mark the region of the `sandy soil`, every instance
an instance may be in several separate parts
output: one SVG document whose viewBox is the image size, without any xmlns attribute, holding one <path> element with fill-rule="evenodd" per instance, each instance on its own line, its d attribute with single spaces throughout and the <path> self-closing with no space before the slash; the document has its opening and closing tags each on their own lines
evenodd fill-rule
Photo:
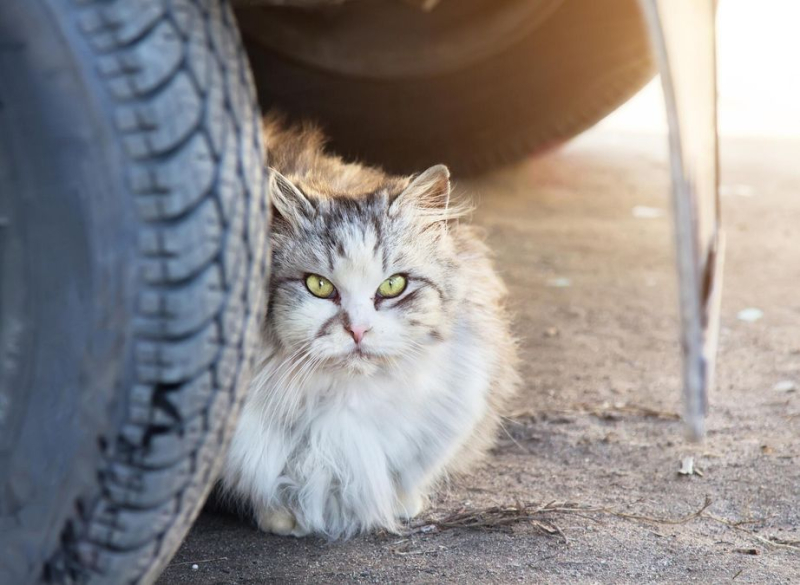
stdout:
<svg viewBox="0 0 800 585">
<path fill-rule="evenodd" d="M 800 143 L 744 140 L 723 143 L 724 211 L 728 240 L 718 385 L 712 396 L 708 439 L 700 446 L 685 442 L 681 425 L 669 415 L 680 410 L 675 275 L 667 194 L 667 161 L 663 139 L 594 132 L 555 153 L 459 186 L 481 203 L 475 221 L 485 227 L 510 290 L 516 333 L 521 341 L 525 384 L 515 406 L 517 413 L 489 460 L 470 476 L 440 495 L 422 518 L 432 522 L 460 510 L 521 503 L 565 502 L 658 519 L 682 519 L 711 502 L 701 516 L 677 524 L 622 517 L 608 512 L 550 513 L 497 530 L 435 529 L 406 536 L 376 535 L 340 543 L 266 536 L 232 517 L 204 513 L 160 581 L 162 585 L 237 583 L 511 583 L 679 582 L 800 583 L 800 213 Z M 692 455 L 703 476 L 677 474 L 682 458 Z M 644 220 L 633 216 L 635 205 L 663 210 L 662 216 Z M 764 316 L 753 323 L 736 317 L 745 308 L 760 308 Z M 782 380 L 797 383 L 797 390 L 774 389 Z"/>
</svg>

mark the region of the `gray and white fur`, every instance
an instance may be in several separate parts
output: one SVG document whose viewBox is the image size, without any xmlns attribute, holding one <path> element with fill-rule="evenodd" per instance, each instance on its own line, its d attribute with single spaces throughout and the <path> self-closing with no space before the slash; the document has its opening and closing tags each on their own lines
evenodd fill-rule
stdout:
<svg viewBox="0 0 800 585">
<path fill-rule="evenodd" d="M 464 471 L 493 444 L 505 403 L 517 384 L 515 345 L 503 305 L 506 289 L 491 266 L 488 249 L 472 228 L 458 221 L 465 208 L 450 204 L 449 170 L 439 164 L 414 177 L 397 177 L 326 154 L 321 134 L 312 127 L 287 128 L 274 115 L 265 119 L 264 128 L 270 153 L 273 218 L 270 300 L 263 338 L 263 349 L 223 471 L 222 485 L 231 496 L 250 504 L 261 530 L 300 537 L 311 533 L 340 539 L 375 528 L 397 531 L 400 520 L 414 517 L 423 509 L 430 491 L 446 476 Z M 306 277 L 319 274 L 335 286 L 335 298 L 319 298 L 308 292 Z M 403 275 L 407 288 L 396 298 L 382 298 L 376 289 L 392 275 Z"/>
</svg>

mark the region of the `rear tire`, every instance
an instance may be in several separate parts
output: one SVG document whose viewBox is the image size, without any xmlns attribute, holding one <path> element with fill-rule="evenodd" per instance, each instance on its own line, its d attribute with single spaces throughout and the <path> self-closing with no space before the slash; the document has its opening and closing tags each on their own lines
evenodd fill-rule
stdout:
<svg viewBox="0 0 800 585">
<path fill-rule="evenodd" d="M 0 512 L 0 583 L 152 583 L 178 547 L 207 494 L 235 423 L 263 314 L 268 266 L 268 210 L 259 114 L 250 74 L 232 15 L 223 0 L 1 0 L 0 7 Z"/>
<path fill-rule="evenodd" d="M 332 140 L 333 151 L 402 173 L 414 172 L 436 163 L 445 163 L 459 174 L 473 174 L 511 162 L 569 139 L 592 126 L 633 95 L 656 73 L 647 33 L 637 0 L 539 0 L 544 9 L 530 11 L 531 23 L 519 23 L 525 34 L 509 45 L 505 36 L 494 39 L 492 45 L 503 48 L 494 53 L 474 55 L 471 61 L 466 56 L 458 66 L 429 64 L 417 55 L 418 71 L 414 73 L 415 62 L 402 62 L 395 74 L 387 72 L 404 52 L 403 35 L 390 16 L 367 30 L 360 44 L 371 48 L 351 51 L 353 58 L 333 63 L 330 55 L 338 46 L 325 47 L 327 30 L 335 33 L 369 4 L 354 2 L 326 11 L 310 11 L 305 15 L 283 7 L 239 12 L 263 108 L 279 107 L 293 119 L 313 119 L 320 123 Z M 437 39 L 437 50 L 451 49 L 468 39 L 491 33 L 479 14 L 467 13 L 463 0 L 445 0 L 428 15 L 420 13 L 403 21 L 413 42 Z M 258 39 L 258 15 L 270 14 L 273 29 L 278 27 L 274 20 L 281 17 L 296 33 L 279 46 Z M 361 64 L 378 62 L 385 53 L 386 69 L 367 72 Z M 469 0 L 483 10 L 502 5 L 488 0 Z M 473 34 L 465 34 L 460 19 L 469 19 Z M 296 42 L 303 30 L 306 43 Z M 320 47 L 316 55 L 306 46 Z M 329 42 L 342 42 L 341 34 Z M 430 60 L 435 61 L 438 55 L 432 50 Z M 369 59 L 357 57 L 370 51 Z"/>
</svg>

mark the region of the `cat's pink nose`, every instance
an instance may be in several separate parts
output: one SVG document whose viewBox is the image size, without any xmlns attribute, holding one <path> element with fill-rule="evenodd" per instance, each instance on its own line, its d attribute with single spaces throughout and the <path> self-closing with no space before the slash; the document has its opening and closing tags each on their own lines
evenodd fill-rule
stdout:
<svg viewBox="0 0 800 585">
<path fill-rule="evenodd" d="M 349 330 L 356 344 L 360 344 L 364 335 L 370 329 L 362 326 L 350 326 Z"/>
</svg>

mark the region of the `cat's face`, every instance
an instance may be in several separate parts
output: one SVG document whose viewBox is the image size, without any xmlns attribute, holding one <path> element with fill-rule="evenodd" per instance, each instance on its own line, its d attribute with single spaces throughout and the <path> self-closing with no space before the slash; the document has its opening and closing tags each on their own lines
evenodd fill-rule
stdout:
<svg viewBox="0 0 800 585">
<path fill-rule="evenodd" d="M 449 181 L 445 167 L 434 167 L 410 184 L 392 184 L 374 194 L 352 198 L 316 198 L 310 193 L 305 193 L 279 176 L 271 182 L 276 212 L 273 237 L 273 267 L 268 332 L 288 353 L 325 367 L 342 369 L 351 374 L 370 374 L 412 359 L 449 335 L 453 320 L 452 309 L 460 293 L 455 257 L 446 227 Z"/>
</svg>

